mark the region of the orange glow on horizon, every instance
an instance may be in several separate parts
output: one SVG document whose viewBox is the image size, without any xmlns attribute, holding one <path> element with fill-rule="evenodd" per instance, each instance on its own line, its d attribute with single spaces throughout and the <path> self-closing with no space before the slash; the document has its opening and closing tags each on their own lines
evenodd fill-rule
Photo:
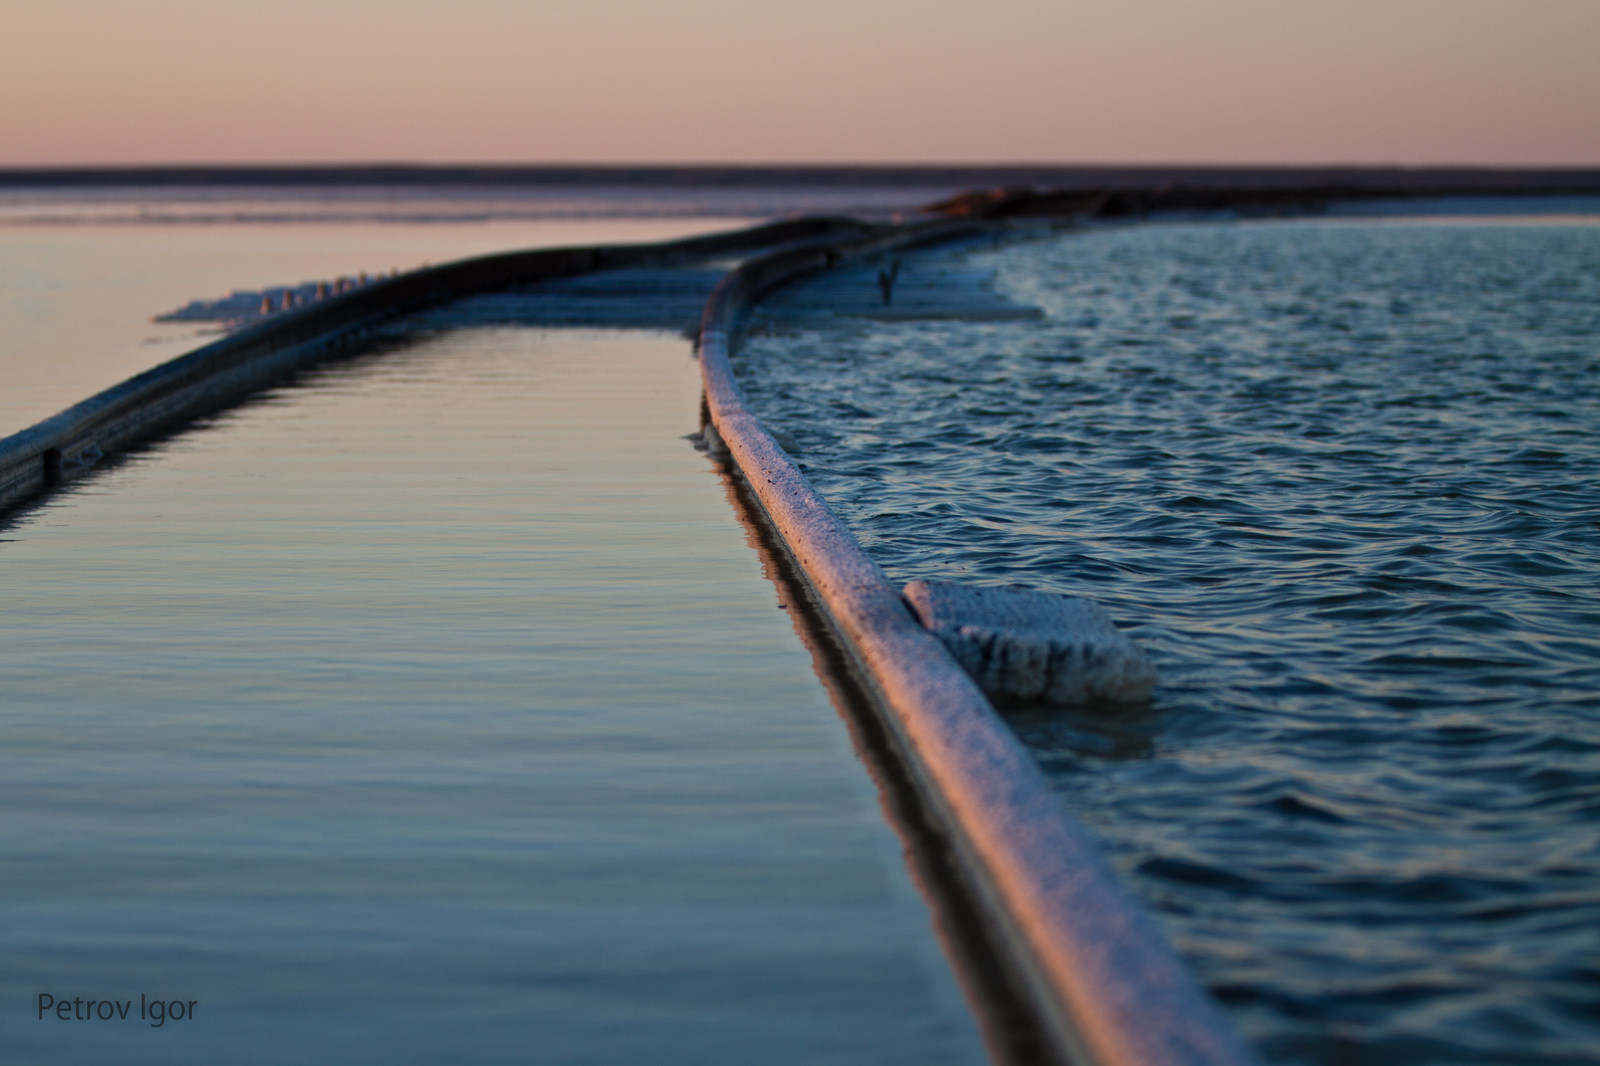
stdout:
<svg viewBox="0 0 1600 1066">
<path fill-rule="evenodd" d="M 0 165 L 300 162 L 1016 162 L 1600 165 L 1600 4 L 1575 0 L 1215 0 L 1201 5 L 1181 0 L 959 0 L 819 0 L 803 5 L 703 0 L 598 0 L 585 4 L 462 0 L 448 7 L 409 0 L 286 0 L 252 5 L 162 0 L 133 5 L 102 0 L 6 0 L 0 25 Z"/>
</svg>

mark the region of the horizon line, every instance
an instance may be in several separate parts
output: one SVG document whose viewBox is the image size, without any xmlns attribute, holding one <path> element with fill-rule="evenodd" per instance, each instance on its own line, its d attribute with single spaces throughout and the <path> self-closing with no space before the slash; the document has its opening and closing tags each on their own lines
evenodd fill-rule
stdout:
<svg viewBox="0 0 1600 1066">
<path fill-rule="evenodd" d="M 1453 164 L 1299 164 L 946 163 L 416 163 L 400 162 L 278 163 L 212 163 L 32 165 L 0 165 L 0 188 L 39 187 L 452 184 L 490 186 L 581 184 L 638 185 L 823 185 L 956 184 L 969 187 L 1050 184 L 1062 191 L 1096 188 L 1147 188 L 1185 184 L 1236 189 L 1247 185 L 1283 189 L 1334 185 L 1370 192 L 1461 194 L 1600 194 L 1600 165 L 1525 166 Z"/>
</svg>

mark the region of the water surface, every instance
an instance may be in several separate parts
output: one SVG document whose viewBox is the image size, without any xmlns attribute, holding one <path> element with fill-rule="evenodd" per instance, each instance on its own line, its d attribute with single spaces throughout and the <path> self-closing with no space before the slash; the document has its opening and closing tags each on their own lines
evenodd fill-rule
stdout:
<svg viewBox="0 0 1600 1066">
<path fill-rule="evenodd" d="M 278 223 L 262 218 L 194 220 L 185 215 L 161 224 L 101 218 L 95 201 L 52 203 L 55 214 L 22 223 L 6 212 L 22 194 L 0 191 L 0 377 L 0 437 L 15 433 L 135 374 L 213 340 L 220 330 L 196 323 L 151 321 L 195 299 L 367 273 L 376 274 L 471 256 L 532 247 L 670 239 L 747 225 L 751 220 L 733 213 L 719 218 L 492 218 L 476 221 L 382 221 L 363 216 L 327 221 L 314 216 Z M 163 201 L 169 209 L 198 210 L 191 200 Z"/>
<path fill-rule="evenodd" d="M 1011 720 L 1074 811 L 1095 829 L 1137 893 L 1162 916 L 1179 949 L 1270 1060 L 1285 1063 L 1600 1063 L 1600 276 L 1600 228 L 1590 219 L 1209 224 L 1096 229 L 944 260 L 996 272 L 999 292 L 1046 312 L 1039 322 L 804 322 L 774 318 L 744 346 L 737 368 L 755 410 L 792 442 L 800 463 L 891 576 L 1023 584 L 1096 598 L 1152 652 L 1164 679 L 1148 712 L 1017 712 Z"/>
<path fill-rule="evenodd" d="M 480 328 L 423 336 L 386 353 L 331 367 L 76 485 L 11 527 L 0 544 L 0 850 L 0 1045 L 19 1063 L 72 1063 L 977 1063 L 984 1050 L 873 789 L 708 461 L 681 438 L 698 427 L 699 377 L 686 343 L 671 335 Z M 38 994 L 60 998 L 198 1000 L 195 1019 L 165 1024 L 38 1019 Z"/>
<path fill-rule="evenodd" d="M 452 186 L 287 186 L 11 187 L 0 189 L 0 410 L 0 437 L 17 432 L 109 386 L 212 339 L 212 328 L 151 320 L 195 300 L 435 264 L 477 255 L 540 247 L 666 240 L 730 229 L 802 213 L 885 217 L 955 192 L 945 186 Z"/>
</svg>

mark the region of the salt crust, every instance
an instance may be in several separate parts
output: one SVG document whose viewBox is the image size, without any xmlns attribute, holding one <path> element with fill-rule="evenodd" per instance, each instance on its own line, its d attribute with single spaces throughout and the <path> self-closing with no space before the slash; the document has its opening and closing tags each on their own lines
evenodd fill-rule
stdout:
<svg viewBox="0 0 1600 1066">
<path fill-rule="evenodd" d="M 1158 676 L 1142 650 L 1117 629 L 1105 611 L 1092 600 L 1018 588 L 992 588 L 919 580 L 906 584 L 902 594 L 923 626 L 935 634 L 986 694 L 1001 702 L 1074 705 L 1092 703 L 1133 704 L 1147 701 Z"/>
</svg>

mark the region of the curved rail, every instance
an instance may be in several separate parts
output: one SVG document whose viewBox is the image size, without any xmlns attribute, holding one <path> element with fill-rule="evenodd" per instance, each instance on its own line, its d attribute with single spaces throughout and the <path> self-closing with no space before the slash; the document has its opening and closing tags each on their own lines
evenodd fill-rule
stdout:
<svg viewBox="0 0 1600 1066">
<path fill-rule="evenodd" d="M 876 228 L 848 219 L 810 218 L 772 224 L 730 233 L 655 244 L 590 246 L 507 253 L 474 258 L 408 273 L 278 315 L 128 379 L 0 442 L 0 514 L 88 471 L 100 461 L 164 433 L 185 422 L 234 404 L 294 371 L 352 346 L 374 327 L 393 318 L 469 294 L 615 267 L 669 264 L 764 249 L 828 235 L 861 234 Z"/>
<path fill-rule="evenodd" d="M 880 228 L 848 219 L 803 219 L 726 234 L 666 243 L 539 250 L 481 257 L 417 271 L 285 313 L 144 372 L 0 442 L 0 514 L 89 471 L 97 462 L 243 399 L 294 371 L 334 356 L 387 320 L 469 294 L 615 267 L 671 264 L 773 249 L 727 275 L 706 306 L 699 339 L 710 421 L 849 656 L 858 685 L 874 708 L 929 814 L 952 843 L 966 885 L 995 933 L 1005 958 L 1064 1061 L 1102 1066 L 1239 1066 L 1253 1061 L 1227 1023 L 1195 986 L 1148 916 L 1130 899 L 1083 829 L 1065 813 L 1038 768 L 939 642 L 915 621 L 894 589 L 743 402 L 727 358 L 744 314 L 769 289 L 844 260 L 988 231 L 990 224 L 970 221 Z"/>
<path fill-rule="evenodd" d="M 709 421 L 853 659 L 859 682 L 889 732 L 922 799 L 953 843 L 970 890 L 998 935 L 999 946 L 1064 1061 L 1089 1066 L 1240 1066 L 1254 1061 L 1226 1020 L 1195 984 L 1149 916 L 1133 901 L 1080 825 L 1067 814 L 1038 767 L 942 644 L 915 620 L 895 589 L 756 417 L 746 408 L 728 359 L 745 313 L 770 289 L 844 260 L 980 232 L 974 224 L 937 223 L 844 241 L 818 242 L 757 258 L 729 274 L 713 293 L 702 318 L 700 349 Z"/>
</svg>

